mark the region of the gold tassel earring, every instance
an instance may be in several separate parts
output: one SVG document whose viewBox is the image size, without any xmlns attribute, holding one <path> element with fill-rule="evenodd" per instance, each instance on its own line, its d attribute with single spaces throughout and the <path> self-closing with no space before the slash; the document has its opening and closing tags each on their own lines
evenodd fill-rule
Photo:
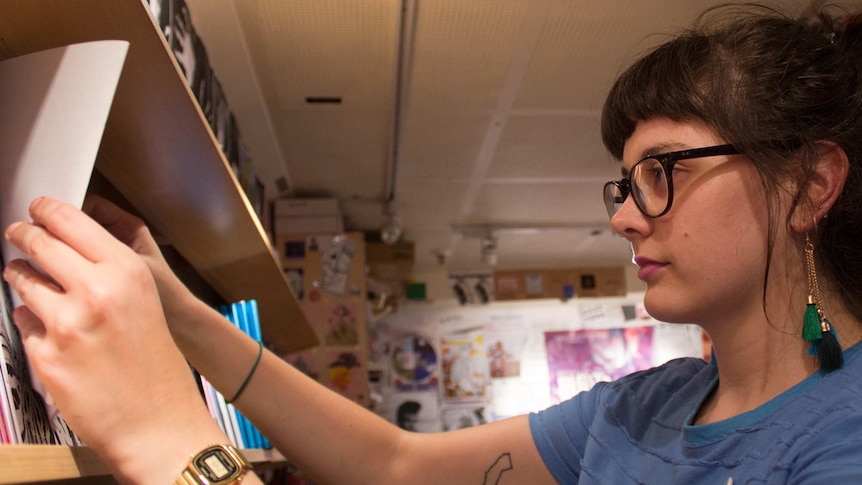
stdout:
<svg viewBox="0 0 862 485">
<path fill-rule="evenodd" d="M 807 233 L 804 250 L 805 264 L 808 283 L 808 301 L 803 321 L 802 336 L 804 340 L 810 343 L 808 354 L 819 359 L 821 369 L 831 371 L 843 366 L 843 353 L 832 324 L 824 315 L 814 260 L 814 246 Z"/>
</svg>

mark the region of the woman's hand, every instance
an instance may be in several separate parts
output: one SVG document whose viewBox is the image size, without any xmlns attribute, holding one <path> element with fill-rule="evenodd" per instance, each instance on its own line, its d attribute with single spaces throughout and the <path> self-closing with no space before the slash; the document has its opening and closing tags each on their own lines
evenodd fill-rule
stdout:
<svg viewBox="0 0 862 485">
<path fill-rule="evenodd" d="M 145 476 L 169 483 L 178 475 L 191 453 L 213 442 L 226 441 L 207 413 L 189 368 L 168 331 L 152 270 L 153 265 L 160 267 L 158 249 L 144 229 L 100 202 L 94 211 L 128 246 L 118 241 L 99 224 L 71 206 L 49 198 L 39 198 L 29 206 L 33 223 L 21 222 L 10 225 L 4 236 L 44 271 L 44 275 L 22 259 L 9 262 L 2 275 L 24 303 L 13 313 L 32 367 L 75 432 L 109 462 L 120 478 L 139 480 Z M 150 259 L 149 266 L 135 251 Z"/>
<path fill-rule="evenodd" d="M 98 196 L 89 195 L 83 205 L 83 210 L 117 239 L 125 244 L 141 257 L 154 277 L 166 318 L 169 326 L 181 325 L 187 319 L 185 315 L 191 303 L 197 300 L 178 278 L 166 262 L 158 246 L 147 227 L 142 220 L 126 212 L 111 202 Z"/>
</svg>

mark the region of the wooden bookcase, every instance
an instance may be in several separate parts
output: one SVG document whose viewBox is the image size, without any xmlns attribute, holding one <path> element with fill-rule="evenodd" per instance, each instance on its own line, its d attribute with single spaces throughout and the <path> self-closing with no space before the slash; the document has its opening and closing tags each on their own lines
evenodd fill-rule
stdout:
<svg viewBox="0 0 862 485">
<path fill-rule="evenodd" d="M 41 445 L 0 446 L 0 484 L 15 484 L 62 480 L 62 483 L 117 483 L 110 475 L 108 468 L 91 449 L 84 447 L 73 447 Z M 252 449 L 239 451 L 253 464 L 255 470 L 261 471 L 285 462 L 284 458 L 276 451 L 271 450 Z"/>
<path fill-rule="evenodd" d="M 280 354 L 317 346 L 317 338 L 299 309 L 262 225 L 224 157 L 177 64 L 143 0 L 0 0 L 0 59 L 80 42 L 110 39 L 128 40 L 130 46 L 95 167 L 122 195 L 163 239 L 168 242 L 185 258 L 206 283 L 226 301 L 258 299 L 264 338 Z M 0 446 L 0 483 L 20 483 L 105 476 L 107 469 L 90 450 L 55 446 Z M 270 457 L 261 450 L 252 450 L 255 461 L 268 461 Z"/>
</svg>

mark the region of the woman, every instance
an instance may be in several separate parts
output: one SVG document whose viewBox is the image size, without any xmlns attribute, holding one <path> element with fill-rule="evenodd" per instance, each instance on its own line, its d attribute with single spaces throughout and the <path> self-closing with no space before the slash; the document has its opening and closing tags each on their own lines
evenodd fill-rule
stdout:
<svg viewBox="0 0 862 485">
<path fill-rule="evenodd" d="M 20 261 L 8 264 L 3 276 L 27 303 L 14 313 L 35 369 L 75 430 L 107 460 L 122 481 L 168 483 L 179 475 L 191 454 L 225 439 L 205 411 L 183 360 L 183 356 L 228 397 L 241 391 L 235 403 L 290 461 L 321 483 L 449 484 L 638 483 L 722 484 L 759 483 L 855 483 L 862 479 L 862 421 L 859 342 L 862 337 L 862 118 L 862 23 L 857 16 L 835 22 L 825 16 L 797 21 L 761 7 L 717 9 L 703 16 L 696 27 L 652 51 L 622 74 L 612 89 L 603 112 L 603 138 L 610 152 L 622 161 L 623 179 L 606 184 L 605 195 L 613 229 L 632 244 L 649 312 L 661 320 L 699 323 L 709 334 L 716 350 L 712 364 L 688 358 L 607 383 L 544 412 L 446 433 L 422 434 L 405 432 L 324 389 L 256 345 L 186 290 L 169 269 L 142 223 L 103 201 L 89 200 L 85 215 L 57 201 L 39 198 L 30 208 L 34 222 L 11 225 L 5 234 L 55 279 L 53 284 Z"/>
</svg>

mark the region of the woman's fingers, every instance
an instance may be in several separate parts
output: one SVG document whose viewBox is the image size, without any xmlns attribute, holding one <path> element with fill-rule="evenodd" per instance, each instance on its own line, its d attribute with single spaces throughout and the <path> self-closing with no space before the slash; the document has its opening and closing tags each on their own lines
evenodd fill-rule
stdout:
<svg viewBox="0 0 862 485">
<path fill-rule="evenodd" d="M 5 234 L 7 240 L 27 255 L 33 263 L 46 273 L 48 277 L 39 274 L 28 264 L 21 261 L 19 265 L 14 265 L 16 279 L 20 280 L 18 287 L 12 286 L 21 298 L 26 301 L 23 294 L 51 287 L 57 292 L 57 287 L 48 279 L 52 277 L 61 288 L 68 287 L 74 279 L 86 273 L 91 263 L 46 229 L 29 223 L 16 223 L 9 226 Z"/>
<path fill-rule="evenodd" d="M 49 308 L 59 303 L 59 300 L 62 294 L 62 289 L 58 288 L 47 276 L 38 272 L 27 262 L 19 259 L 11 261 L 4 267 L 3 274 L 3 278 L 8 282 L 10 286 L 18 295 L 25 304 L 34 300 L 45 302 L 45 306 Z"/>
<path fill-rule="evenodd" d="M 13 315 L 13 319 L 21 335 L 22 341 L 27 348 L 32 350 L 32 347 L 38 345 L 38 342 L 44 340 L 46 333 L 46 328 L 41 319 L 37 316 L 25 305 L 21 305 L 14 310 Z"/>
<path fill-rule="evenodd" d="M 85 200 L 82 209 L 86 214 L 102 226 L 117 239 L 135 249 L 134 246 L 140 232 L 145 227 L 142 221 L 138 218 L 128 213 L 113 203 L 103 198 L 96 195 L 89 195 Z"/>
<path fill-rule="evenodd" d="M 43 227 L 91 262 L 98 262 L 115 257 L 119 251 L 126 251 L 125 247 L 117 242 L 113 236 L 95 221 L 73 206 L 48 197 L 42 197 L 33 201 L 30 206 L 30 214 L 35 224 Z"/>
</svg>

